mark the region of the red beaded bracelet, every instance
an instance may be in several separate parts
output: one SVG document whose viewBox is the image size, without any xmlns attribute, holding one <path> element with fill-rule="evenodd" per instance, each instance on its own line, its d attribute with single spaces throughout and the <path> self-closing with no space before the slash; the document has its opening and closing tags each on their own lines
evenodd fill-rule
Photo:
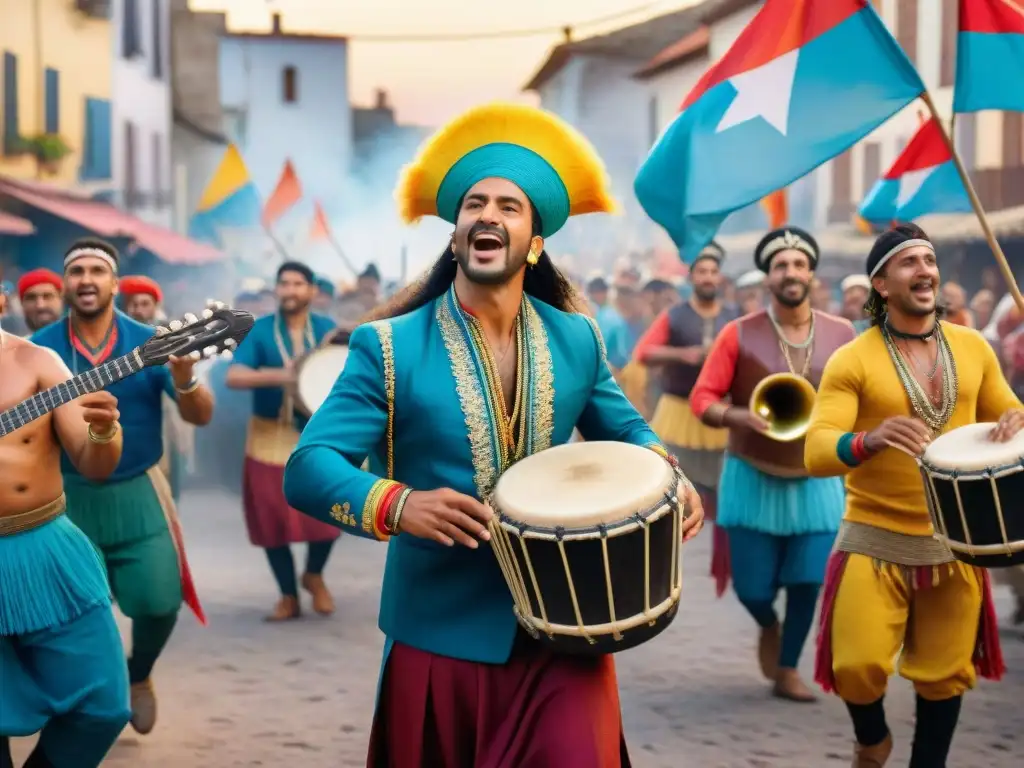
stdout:
<svg viewBox="0 0 1024 768">
<path fill-rule="evenodd" d="M 866 432 L 858 432 L 855 436 L 851 444 L 851 451 L 856 461 L 860 463 L 867 460 L 871 455 L 865 444 Z"/>
</svg>

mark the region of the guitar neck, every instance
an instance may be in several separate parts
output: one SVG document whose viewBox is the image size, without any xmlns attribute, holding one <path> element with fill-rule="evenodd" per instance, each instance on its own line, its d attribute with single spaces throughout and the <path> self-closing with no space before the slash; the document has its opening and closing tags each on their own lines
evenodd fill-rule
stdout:
<svg viewBox="0 0 1024 768">
<path fill-rule="evenodd" d="M 10 409 L 0 413 L 0 438 L 45 415 L 55 409 L 83 395 L 98 391 L 142 370 L 146 366 L 137 348 L 126 355 L 111 360 L 42 392 L 36 394 Z"/>
</svg>

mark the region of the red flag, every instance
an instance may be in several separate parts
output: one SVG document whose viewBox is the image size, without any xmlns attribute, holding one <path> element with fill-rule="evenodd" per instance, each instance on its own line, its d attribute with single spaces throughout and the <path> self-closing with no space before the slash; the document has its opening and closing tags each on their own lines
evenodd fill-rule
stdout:
<svg viewBox="0 0 1024 768">
<path fill-rule="evenodd" d="M 330 239 L 330 228 L 325 214 L 318 201 L 314 206 L 314 215 L 309 234 L 309 240 L 312 242 Z"/>
<path fill-rule="evenodd" d="M 266 202 L 263 211 L 263 220 L 264 226 L 270 227 L 301 199 L 303 191 L 290 159 L 285 164 L 278 182 L 273 192 Z"/>
<path fill-rule="evenodd" d="M 788 200 L 786 189 L 782 188 L 761 199 L 761 205 L 769 219 L 769 225 L 771 229 L 779 228 L 785 225 L 789 219 L 788 206 Z"/>
</svg>

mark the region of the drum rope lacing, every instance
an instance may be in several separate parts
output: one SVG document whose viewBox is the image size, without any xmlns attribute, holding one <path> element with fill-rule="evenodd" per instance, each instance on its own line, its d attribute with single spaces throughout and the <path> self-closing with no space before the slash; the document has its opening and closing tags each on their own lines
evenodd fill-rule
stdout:
<svg viewBox="0 0 1024 768">
<path fill-rule="evenodd" d="M 619 622 L 616 614 L 614 589 L 607 543 L 610 525 L 602 523 L 596 525 L 581 537 L 577 530 L 572 538 L 598 538 L 601 542 L 605 585 L 608 598 L 610 632 L 614 640 L 622 640 L 624 631 L 644 623 L 652 624 L 676 603 L 681 586 L 681 571 L 678 560 L 681 533 L 678 485 L 690 483 L 676 466 L 671 465 L 676 487 L 666 492 L 659 502 L 647 509 L 638 511 L 621 521 L 618 527 L 628 521 L 643 529 L 644 541 L 644 613 Z M 566 527 L 559 525 L 550 530 L 554 536 L 529 537 L 525 535 L 532 527 L 499 512 L 488 525 L 492 538 L 492 546 L 512 594 L 515 612 L 520 624 L 535 638 L 542 632 L 550 637 L 556 634 L 556 626 L 550 622 L 527 543 L 527 538 L 554 539 L 557 545 L 577 626 L 572 634 L 585 638 L 590 645 L 596 644 L 593 633 L 584 620 L 565 546 Z M 650 519 L 663 510 L 672 515 L 672 536 L 670 589 L 668 599 L 657 606 L 651 607 L 650 582 Z M 524 565 L 535 595 L 541 627 L 532 616 L 532 604 L 518 559 L 515 555 L 508 527 L 517 532 Z M 568 634 L 564 626 L 557 628 L 557 634 Z"/>
<path fill-rule="evenodd" d="M 956 364 L 947 340 L 940 326 L 936 329 L 937 355 L 942 357 L 942 408 L 935 408 L 928 394 L 917 380 L 888 330 L 885 322 L 879 326 L 888 352 L 914 412 L 929 428 L 934 436 L 939 434 L 949 421 L 956 407 L 958 396 L 958 378 Z"/>
</svg>

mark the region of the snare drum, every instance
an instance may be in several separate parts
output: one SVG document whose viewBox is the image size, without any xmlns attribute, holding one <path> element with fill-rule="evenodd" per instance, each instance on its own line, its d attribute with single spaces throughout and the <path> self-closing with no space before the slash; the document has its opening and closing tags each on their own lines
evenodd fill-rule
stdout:
<svg viewBox="0 0 1024 768">
<path fill-rule="evenodd" d="M 925 485 L 925 493 L 936 536 L 947 545 L 956 559 L 972 565 L 987 568 L 1003 568 L 1024 563 L 1024 431 L 1007 443 L 994 443 L 987 438 L 995 423 L 965 425 L 942 435 L 929 445 L 919 463 Z"/>
<path fill-rule="evenodd" d="M 343 369 L 348 355 L 348 347 L 334 344 L 315 349 L 302 358 L 298 363 L 297 379 L 295 393 L 295 408 L 308 417 L 312 415 L 326 400 Z"/>
<path fill-rule="evenodd" d="M 682 503 L 676 494 L 680 476 L 666 460 L 650 449 L 618 442 L 578 442 L 555 447 L 529 457 L 512 466 L 499 479 L 491 500 L 495 515 L 490 524 L 492 545 L 513 597 L 517 620 L 532 636 L 562 652 L 592 655 L 612 653 L 632 648 L 656 636 L 670 624 L 677 612 L 681 589 L 680 558 Z"/>
</svg>

